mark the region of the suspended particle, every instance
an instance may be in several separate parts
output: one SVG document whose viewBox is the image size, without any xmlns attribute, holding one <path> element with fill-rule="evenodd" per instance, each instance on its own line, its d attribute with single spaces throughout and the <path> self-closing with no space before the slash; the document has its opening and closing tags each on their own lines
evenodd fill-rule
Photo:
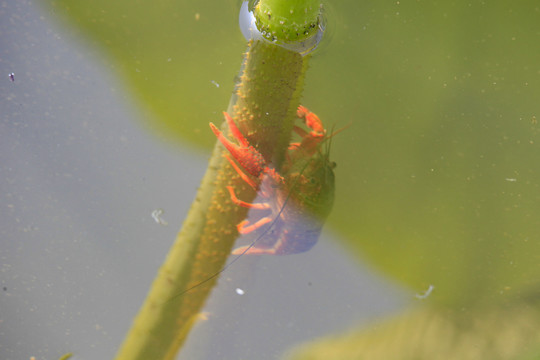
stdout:
<svg viewBox="0 0 540 360">
<path fill-rule="evenodd" d="M 238 295 L 243 295 L 245 294 L 244 290 L 243 290 L 240 288 L 236 288 L 235 291 Z"/>
<path fill-rule="evenodd" d="M 431 294 L 434 289 L 434 287 L 433 285 L 429 285 L 428 289 L 422 294 L 415 294 L 415 296 L 416 298 L 421 300 L 425 299 Z"/>
<path fill-rule="evenodd" d="M 165 212 L 161 209 L 157 209 L 153 211 L 151 215 L 154 220 L 157 224 L 165 226 L 166 225 L 168 225 L 167 221 L 161 218 L 161 215 Z"/>
</svg>

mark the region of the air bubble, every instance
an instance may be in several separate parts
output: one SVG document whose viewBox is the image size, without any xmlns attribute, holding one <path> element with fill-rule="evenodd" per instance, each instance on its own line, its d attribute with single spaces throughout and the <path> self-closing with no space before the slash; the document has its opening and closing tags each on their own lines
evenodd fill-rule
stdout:
<svg viewBox="0 0 540 360">
<path fill-rule="evenodd" d="M 302 41 L 288 43 L 280 41 L 270 32 L 262 31 L 259 30 L 256 25 L 256 20 L 252 10 L 257 5 L 252 2 L 244 1 L 241 6 L 239 17 L 239 26 L 246 40 L 255 40 L 266 41 L 280 46 L 289 50 L 297 52 L 304 56 L 314 51 L 320 43 L 326 28 L 325 21 L 325 17 L 321 15 L 319 21 L 318 31 L 315 35 Z M 271 39 L 266 38 L 271 36 Z"/>
<path fill-rule="evenodd" d="M 235 290 L 238 295 L 244 295 L 245 293 L 245 291 L 244 290 L 240 288 L 236 288 Z"/>
</svg>

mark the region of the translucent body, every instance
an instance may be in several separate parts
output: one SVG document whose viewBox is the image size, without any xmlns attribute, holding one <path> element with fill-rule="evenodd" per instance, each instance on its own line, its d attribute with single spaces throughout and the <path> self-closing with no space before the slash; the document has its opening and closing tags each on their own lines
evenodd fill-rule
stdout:
<svg viewBox="0 0 540 360">
<path fill-rule="evenodd" d="M 320 148 L 326 133 L 319 118 L 300 105 L 297 116 L 311 129 L 309 133 L 295 126 L 295 132 L 302 137 L 301 143 L 291 143 L 287 155 L 285 163 L 280 172 L 276 171 L 247 140 L 239 130 L 231 117 L 226 112 L 224 115 L 232 134 L 239 144 L 232 143 L 212 123 L 210 126 L 217 137 L 227 149 L 231 156 L 227 156 L 231 164 L 245 182 L 258 191 L 259 202 L 249 203 L 237 198 L 233 187 L 228 187 L 233 203 L 253 210 L 249 213 L 256 219 L 250 223 L 247 219 L 237 225 L 239 233 L 244 234 L 252 233 L 256 235 L 255 240 L 249 245 L 235 249 L 232 254 L 263 254 L 280 255 L 301 253 L 310 250 L 318 239 L 324 222 L 332 207 L 334 198 L 334 182 L 333 165 L 328 158 L 329 151 L 323 154 Z"/>
<path fill-rule="evenodd" d="M 314 173 L 295 174 L 294 176 L 285 177 L 285 186 L 279 186 L 271 176 L 264 176 L 259 190 L 261 199 L 265 202 L 256 204 L 251 212 L 261 212 L 261 217 L 252 224 L 245 223 L 239 224 L 239 232 L 244 233 L 256 233 L 256 239 L 251 245 L 240 247 L 234 250 L 232 254 L 264 254 L 281 255 L 302 253 L 311 249 L 317 243 L 325 220 L 331 209 L 334 196 L 334 176 L 331 167 L 322 164 L 326 169 L 318 174 L 325 172 L 324 179 L 314 177 Z M 265 215 L 263 211 L 268 211 Z"/>
</svg>

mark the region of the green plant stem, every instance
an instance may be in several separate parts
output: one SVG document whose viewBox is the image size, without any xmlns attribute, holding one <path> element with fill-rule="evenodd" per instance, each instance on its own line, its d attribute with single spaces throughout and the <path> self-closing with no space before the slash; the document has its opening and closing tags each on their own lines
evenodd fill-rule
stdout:
<svg viewBox="0 0 540 360">
<path fill-rule="evenodd" d="M 116 360 L 173 359 L 192 327 L 200 317 L 199 312 L 217 279 L 214 275 L 222 269 L 238 235 L 236 225 L 246 217 L 247 210 L 232 203 L 226 187 L 233 186 L 239 198 L 251 202 L 256 193 L 245 184 L 223 156 L 225 149 L 217 141 L 209 165 L 198 192 L 182 228 L 155 280 L 147 297 L 117 355 Z M 286 152 L 300 96 L 307 59 L 299 54 L 265 42 L 257 41 L 249 44 L 249 49 L 245 57 L 244 70 L 229 110 L 251 143 L 259 149 L 266 159 L 270 159 L 278 165 Z"/>
</svg>

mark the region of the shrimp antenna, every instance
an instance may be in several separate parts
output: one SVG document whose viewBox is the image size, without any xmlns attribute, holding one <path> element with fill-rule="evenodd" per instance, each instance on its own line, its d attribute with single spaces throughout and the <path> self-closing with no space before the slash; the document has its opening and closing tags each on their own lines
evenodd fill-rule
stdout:
<svg viewBox="0 0 540 360">
<path fill-rule="evenodd" d="M 255 240 L 232 260 L 221 269 L 202 281 L 186 289 L 169 299 L 168 302 L 173 300 L 202 285 L 217 277 L 236 262 L 244 255 L 261 239 L 271 230 L 279 219 L 287 204 L 292 194 L 292 192 L 298 184 L 301 176 L 298 176 L 290 188 L 290 190 L 286 197 L 280 210 L 276 216 Z M 350 123 L 336 131 L 332 131 L 335 126 L 333 124 L 331 134 L 322 141 L 325 142 L 341 132 L 351 126 L 351 123 Z M 310 163 L 315 154 L 313 154 L 300 171 L 300 175 L 302 175 Z M 331 141 L 329 141 L 327 149 L 327 156 L 329 156 Z"/>
<path fill-rule="evenodd" d="M 277 221 L 278 221 L 288 202 L 294 189 L 298 184 L 300 177 L 300 175 L 293 183 L 289 192 L 283 203 L 282 207 L 275 217 L 263 231 L 249 246 L 245 248 L 243 252 L 239 254 L 232 260 L 221 269 L 210 276 L 204 280 L 186 289 L 174 296 L 170 298 L 167 302 L 169 302 L 180 297 L 194 289 L 204 284 L 217 277 L 231 266 L 236 262 L 244 255 L 263 237 L 272 229 Z M 308 161 L 304 166 L 300 172 L 301 176 L 311 161 Z M 340 129 L 339 131 L 344 130 Z"/>
</svg>

